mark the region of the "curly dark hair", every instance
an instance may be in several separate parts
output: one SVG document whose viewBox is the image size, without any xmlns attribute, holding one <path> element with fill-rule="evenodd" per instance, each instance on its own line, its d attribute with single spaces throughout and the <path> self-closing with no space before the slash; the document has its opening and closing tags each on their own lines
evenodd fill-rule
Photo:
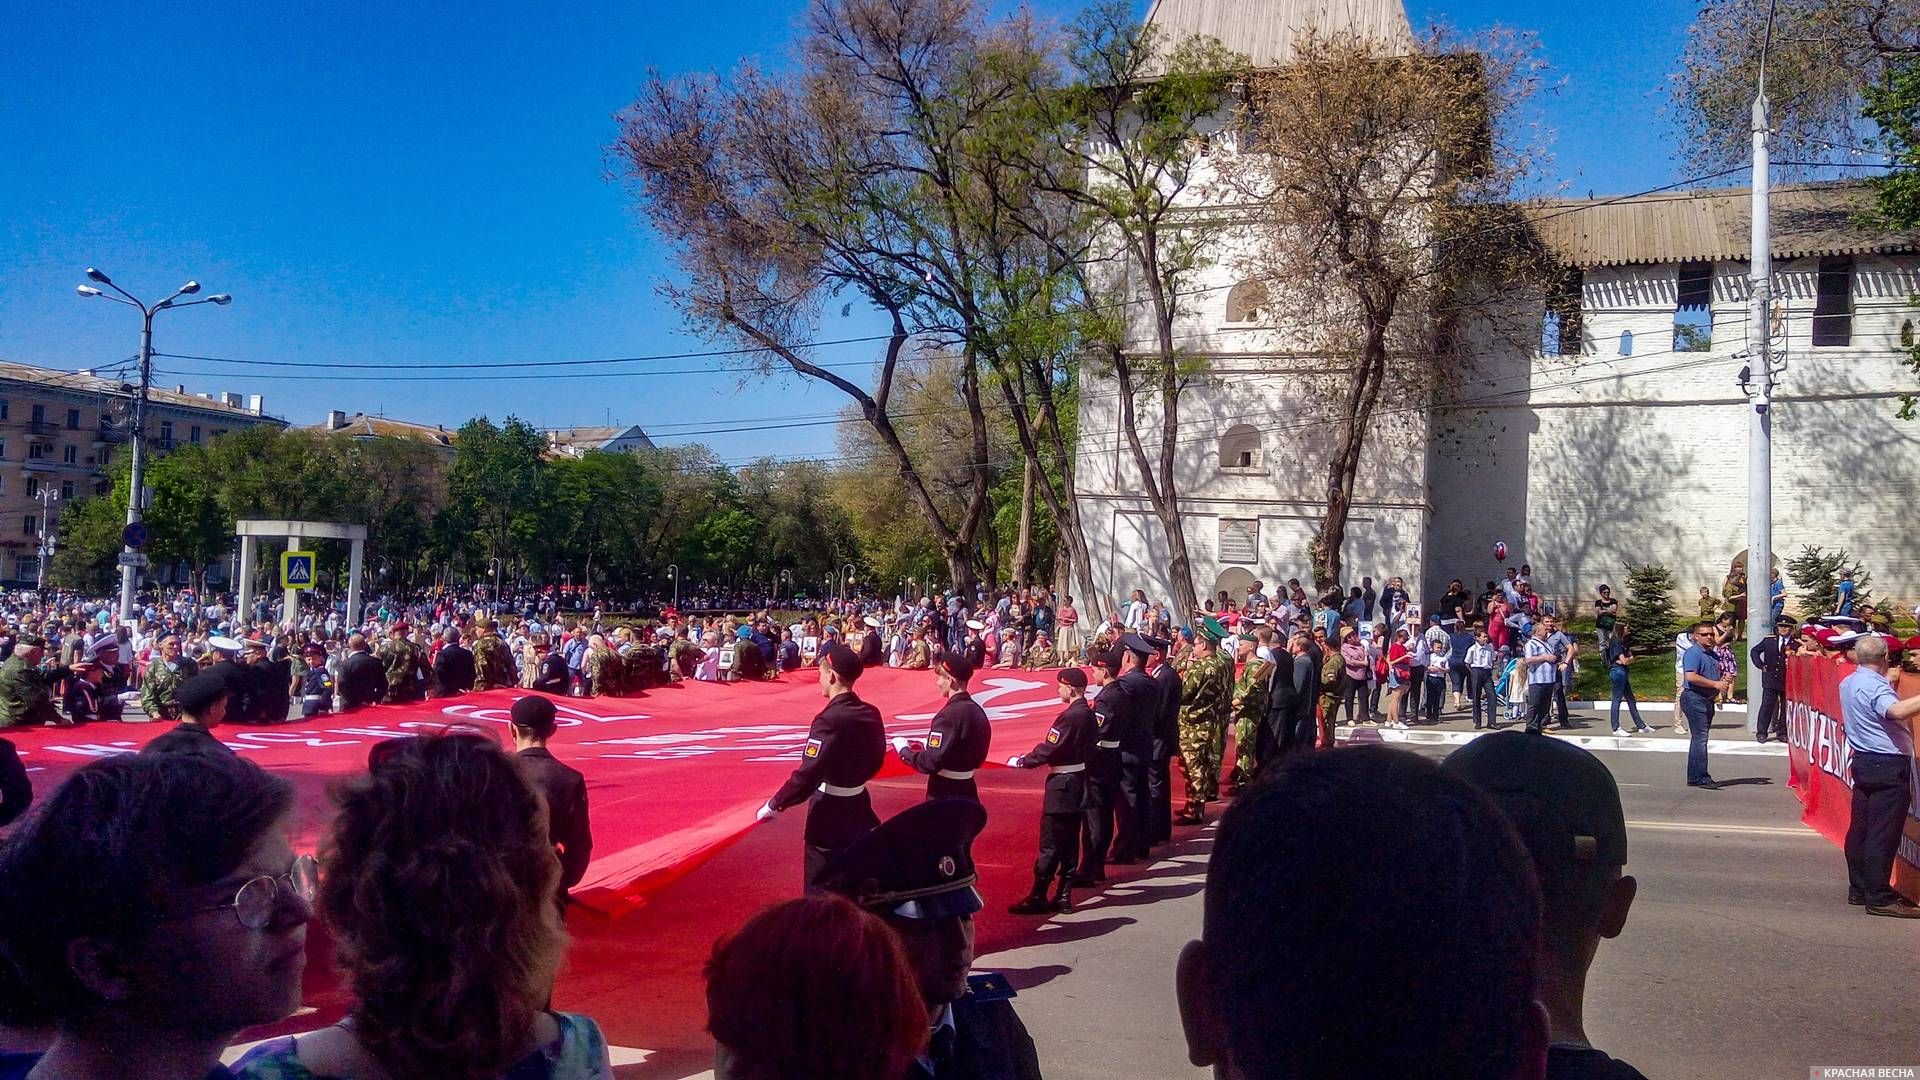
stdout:
<svg viewBox="0 0 1920 1080">
<path fill-rule="evenodd" d="M 217 753 L 121 754 L 89 761 L 57 788 L 0 847 L 0 1023 L 27 1026 L 56 1025 L 85 1015 L 98 1001 L 73 974 L 67 960 L 68 944 L 82 937 L 137 942 L 184 889 L 212 884 L 233 872 L 266 833 L 286 821 L 295 800 L 292 784 L 233 754 Z"/>
<path fill-rule="evenodd" d="M 322 877 L 317 906 L 336 936 L 338 964 L 349 976 L 357 1001 L 352 1016 L 354 1034 L 392 1075 L 457 1079 L 499 1076 L 525 1051 L 526 1039 L 548 996 L 566 942 L 554 901 L 560 873 L 543 800 L 508 754 L 487 735 L 462 730 L 410 738 L 378 748 L 370 772 L 347 780 L 336 793 L 339 809 L 321 849 Z"/>
</svg>

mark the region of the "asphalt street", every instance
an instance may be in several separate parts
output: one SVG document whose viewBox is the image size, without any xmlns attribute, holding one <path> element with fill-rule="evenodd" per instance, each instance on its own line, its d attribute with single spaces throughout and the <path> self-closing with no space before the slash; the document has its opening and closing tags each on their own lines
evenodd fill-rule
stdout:
<svg viewBox="0 0 1920 1080">
<path fill-rule="evenodd" d="M 1920 922 L 1869 917 L 1844 903 L 1844 870 L 1839 850 L 1800 825 L 1783 757 L 1727 756 L 1714 764 L 1715 776 L 1730 785 L 1713 791 L 1684 788 L 1684 753 L 1603 752 L 1620 785 L 1630 833 L 1630 872 L 1640 880 L 1639 896 L 1622 937 L 1603 944 L 1590 980 L 1586 1024 L 1593 1043 L 1654 1077 L 1804 1078 L 1810 1065 L 1920 1064 L 1920 1042 L 1910 1010 L 1915 959 L 1920 956 Z M 1109 894 L 1054 922 L 1061 940 L 982 958 L 980 967 L 1021 969 L 1046 980 L 1021 993 L 1017 1006 L 1040 1047 L 1045 1074 L 1053 1080 L 1201 1077 L 1208 1074 L 1187 1064 L 1173 996 L 1173 962 L 1180 945 L 1199 931 L 1207 843 L 1203 838 L 1180 850 L 1124 895 Z"/>
</svg>

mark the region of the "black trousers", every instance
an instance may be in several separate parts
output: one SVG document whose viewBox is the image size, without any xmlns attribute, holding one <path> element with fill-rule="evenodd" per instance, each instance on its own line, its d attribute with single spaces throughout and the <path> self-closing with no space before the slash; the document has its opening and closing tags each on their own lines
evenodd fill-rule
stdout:
<svg viewBox="0 0 1920 1080">
<path fill-rule="evenodd" d="M 1035 881 L 1036 889 L 1056 877 L 1067 879 L 1075 873 L 1080 853 L 1080 830 L 1084 817 L 1084 813 L 1048 813 L 1042 815 L 1039 837 L 1039 850 L 1035 865 Z"/>
<path fill-rule="evenodd" d="M 1558 683 L 1527 683 L 1527 695 L 1528 715 L 1525 728 L 1532 733 L 1544 730 L 1550 714 L 1555 689 Z"/>
<path fill-rule="evenodd" d="M 1491 692 L 1493 672 L 1490 668 L 1471 667 L 1467 673 L 1467 692 L 1471 702 L 1475 729 L 1481 727 L 1483 705 L 1485 712 L 1487 726 L 1492 727 L 1496 719 L 1493 696 Z"/>
<path fill-rule="evenodd" d="M 1146 856 L 1151 843 L 1149 779 L 1148 757 L 1122 754 L 1119 800 L 1115 807 L 1116 829 L 1112 850 L 1108 861 L 1137 860 Z"/>
<path fill-rule="evenodd" d="M 1347 722 L 1351 725 L 1370 718 L 1367 708 L 1368 685 L 1364 679 L 1356 680 L 1343 675 L 1342 700 Z"/>
<path fill-rule="evenodd" d="M 833 849 L 810 844 L 805 844 L 803 854 L 803 894 L 809 896 L 825 894 L 825 890 L 820 886 L 826 868 L 838 851 Z"/>
<path fill-rule="evenodd" d="M 1782 704 L 1785 693 L 1782 689 L 1763 685 L 1757 718 L 1755 734 L 1758 741 L 1764 743 L 1772 739 L 1783 742 L 1786 738 L 1785 716 Z"/>
<path fill-rule="evenodd" d="M 1557 678 L 1553 686 L 1553 700 L 1557 714 L 1557 721 L 1560 727 L 1567 727 L 1570 722 L 1567 694 L 1567 683 L 1565 679 Z"/>
<path fill-rule="evenodd" d="M 1423 666 L 1411 667 L 1411 674 L 1406 695 L 1402 703 L 1402 720 L 1406 722 L 1419 715 L 1427 668 Z"/>
<path fill-rule="evenodd" d="M 1104 876 L 1106 857 L 1114 836 L 1114 821 L 1116 806 L 1119 802 L 1119 785 L 1117 779 L 1090 777 L 1087 785 L 1088 807 L 1081 815 L 1085 841 L 1079 845 L 1080 857 L 1078 876 L 1097 879 Z"/>
<path fill-rule="evenodd" d="M 1171 841 L 1172 830 L 1170 748 L 1157 742 L 1154 752 L 1147 765 L 1147 781 L 1149 801 L 1146 836 L 1150 845 Z"/>
<path fill-rule="evenodd" d="M 1893 905 L 1901 896 L 1891 885 L 1892 870 L 1906 815 L 1912 758 L 1903 754 L 1854 753 L 1851 767 L 1853 782 L 1850 825 L 1845 838 L 1844 850 L 1848 869 L 1850 895 L 1863 897 L 1869 906 Z"/>
</svg>

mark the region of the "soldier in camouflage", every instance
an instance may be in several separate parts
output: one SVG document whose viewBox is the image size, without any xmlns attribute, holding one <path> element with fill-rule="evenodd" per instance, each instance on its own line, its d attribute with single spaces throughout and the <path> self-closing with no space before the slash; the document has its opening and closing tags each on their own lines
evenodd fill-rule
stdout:
<svg viewBox="0 0 1920 1080">
<path fill-rule="evenodd" d="M 1258 740 L 1258 732 L 1267 710 L 1267 683 L 1273 664 L 1259 656 L 1259 640 L 1254 637 L 1239 638 L 1237 659 L 1243 666 L 1234 688 L 1232 707 L 1236 760 L 1232 780 L 1235 792 L 1239 792 L 1257 775 L 1258 763 L 1254 750 Z"/>
<path fill-rule="evenodd" d="M 410 702 L 424 699 L 421 680 L 429 669 L 424 654 L 408 637 L 409 625 L 403 622 L 394 625 L 376 655 L 387 675 L 387 702 Z"/>
<path fill-rule="evenodd" d="M 1203 621 L 1180 677 L 1181 699 L 1179 710 L 1179 754 L 1182 759 L 1186 790 L 1186 804 L 1176 823 L 1190 825 L 1203 822 L 1205 804 L 1218 796 L 1220 760 L 1224 752 L 1225 728 L 1233 699 L 1234 673 L 1232 660 L 1221 652 L 1215 627 Z"/>
<path fill-rule="evenodd" d="M 47 676 L 37 667 L 45 652 L 45 641 L 37 636 L 22 635 L 14 646 L 13 655 L 0 665 L 0 728 L 29 725 L 50 724 L 69 727 L 73 722 L 63 718 L 53 704 Z"/>
<path fill-rule="evenodd" d="M 508 645 L 498 634 L 498 624 L 490 618 L 483 617 L 476 620 L 481 632 L 472 645 L 476 673 L 474 687 L 476 691 L 514 687 L 518 683 Z"/>
<path fill-rule="evenodd" d="M 141 688 L 141 704 L 150 720 L 178 721 L 183 715 L 174 695 L 181 684 L 198 673 L 199 667 L 193 660 L 183 657 L 181 643 L 177 635 L 168 634 L 158 642 L 156 656 L 148 663 L 143 676 Z"/>
</svg>

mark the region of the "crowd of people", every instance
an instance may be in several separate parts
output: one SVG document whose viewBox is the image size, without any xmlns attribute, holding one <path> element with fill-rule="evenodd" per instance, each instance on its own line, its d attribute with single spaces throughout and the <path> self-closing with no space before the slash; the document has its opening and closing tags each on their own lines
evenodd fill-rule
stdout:
<svg viewBox="0 0 1920 1080">
<path fill-rule="evenodd" d="M 14 614 L 0 687 L 78 679 L 99 700 L 133 693 L 178 725 L 138 752 L 91 760 L 40 801 L 0 844 L 0 1024 L 53 1033 L 45 1051 L 0 1056 L 0 1078 L 157 1076 L 162 1078 L 611 1077 L 607 1042 L 590 1016 L 550 1009 L 568 898 L 592 854 L 585 779 L 547 750 L 558 696 L 634 692 L 652 679 L 697 678 L 711 641 L 730 651 L 729 678 L 811 666 L 824 699 L 789 778 L 759 811 L 763 823 L 804 805 L 801 897 L 761 911 L 714 949 L 705 974 L 717 1076 L 746 1080 L 800 1077 L 1039 1077 L 1039 1056 L 1001 976 L 972 974 L 974 916 L 984 905 L 971 850 L 989 815 L 973 775 L 997 751 L 971 681 L 1046 641 L 1062 708 L 1040 741 L 1004 762 L 1047 772 L 1031 891 L 1008 904 L 1020 916 L 1073 910 L 1073 892 L 1157 853 L 1231 788 L 1209 863 L 1203 928 L 1177 959 L 1177 995 L 1191 1059 L 1223 1076 L 1634 1077 L 1639 1073 L 1591 1046 L 1582 1025 L 1583 984 L 1600 942 L 1623 932 L 1635 893 L 1618 790 L 1597 757 L 1544 733 L 1553 708 L 1565 709 L 1566 668 L 1583 647 L 1537 600 L 1523 567 L 1475 598 L 1457 580 L 1428 613 L 1396 578 L 1302 606 L 1297 591 L 1216 598 L 1180 626 L 1138 593 L 1081 637 L 1073 603 L 1033 587 L 974 597 L 848 601 L 777 626 L 774 614 L 686 616 L 668 609 L 657 626 L 603 626 L 594 615 L 389 604 L 363 626 L 246 627 L 202 616 L 128 629 L 86 607 Z M 384 741 L 344 785 L 316 853 L 293 851 L 291 785 L 237 756 L 210 732 L 226 719 L 342 707 L 507 686 L 533 688 L 511 707 L 512 746 L 467 727 Z M 1789 619 L 1753 652 L 1769 677 L 1760 737 L 1779 736 L 1774 670 L 1793 650 L 1847 651 L 1858 669 L 1842 689 L 1856 777 L 1848 898 L 1874 914 L 1920 917 L 1887 883 L 1907 791 L 1920 697 L 1899 701 L 1887 682 L 1888 641 L 1838 615 L 1797 634 Z M 1476 711 L 1496 658 L 1524 673 L 1528 724 L 1471 741 L 1440 764 L 1384 747 L 1334 747 L 1335 715 L 1403 722 L 1445 696 Z M 229 1071 L 217 1059 L 241 1029 L 281 1019 L 297 1008 L 307 923 L 324 918 L 354 1002 L 336 1025 L 255 1046 Z M 924 660 L 945 700 L 924 738 L 893 738 L 857 688 L 869 669 Z M 1726 687 L 1705 620 L 1680 658 L 1682 709 L 1696 719 Z M 881 821 L 866 789 L 890 754 L 927 777 L 926 801 Z M 1602 588 L 1596 646 L 1612 664 L 1623 630 Z M 0 755 L 0 824 L 28 800 L 5 768 Z M 1175 816 L 1172 759 L 1181 758 L 1185 799 Z M 1220 776 L 1230 730 L 1238 746 L 1233 775 Z"/>
</svg>

